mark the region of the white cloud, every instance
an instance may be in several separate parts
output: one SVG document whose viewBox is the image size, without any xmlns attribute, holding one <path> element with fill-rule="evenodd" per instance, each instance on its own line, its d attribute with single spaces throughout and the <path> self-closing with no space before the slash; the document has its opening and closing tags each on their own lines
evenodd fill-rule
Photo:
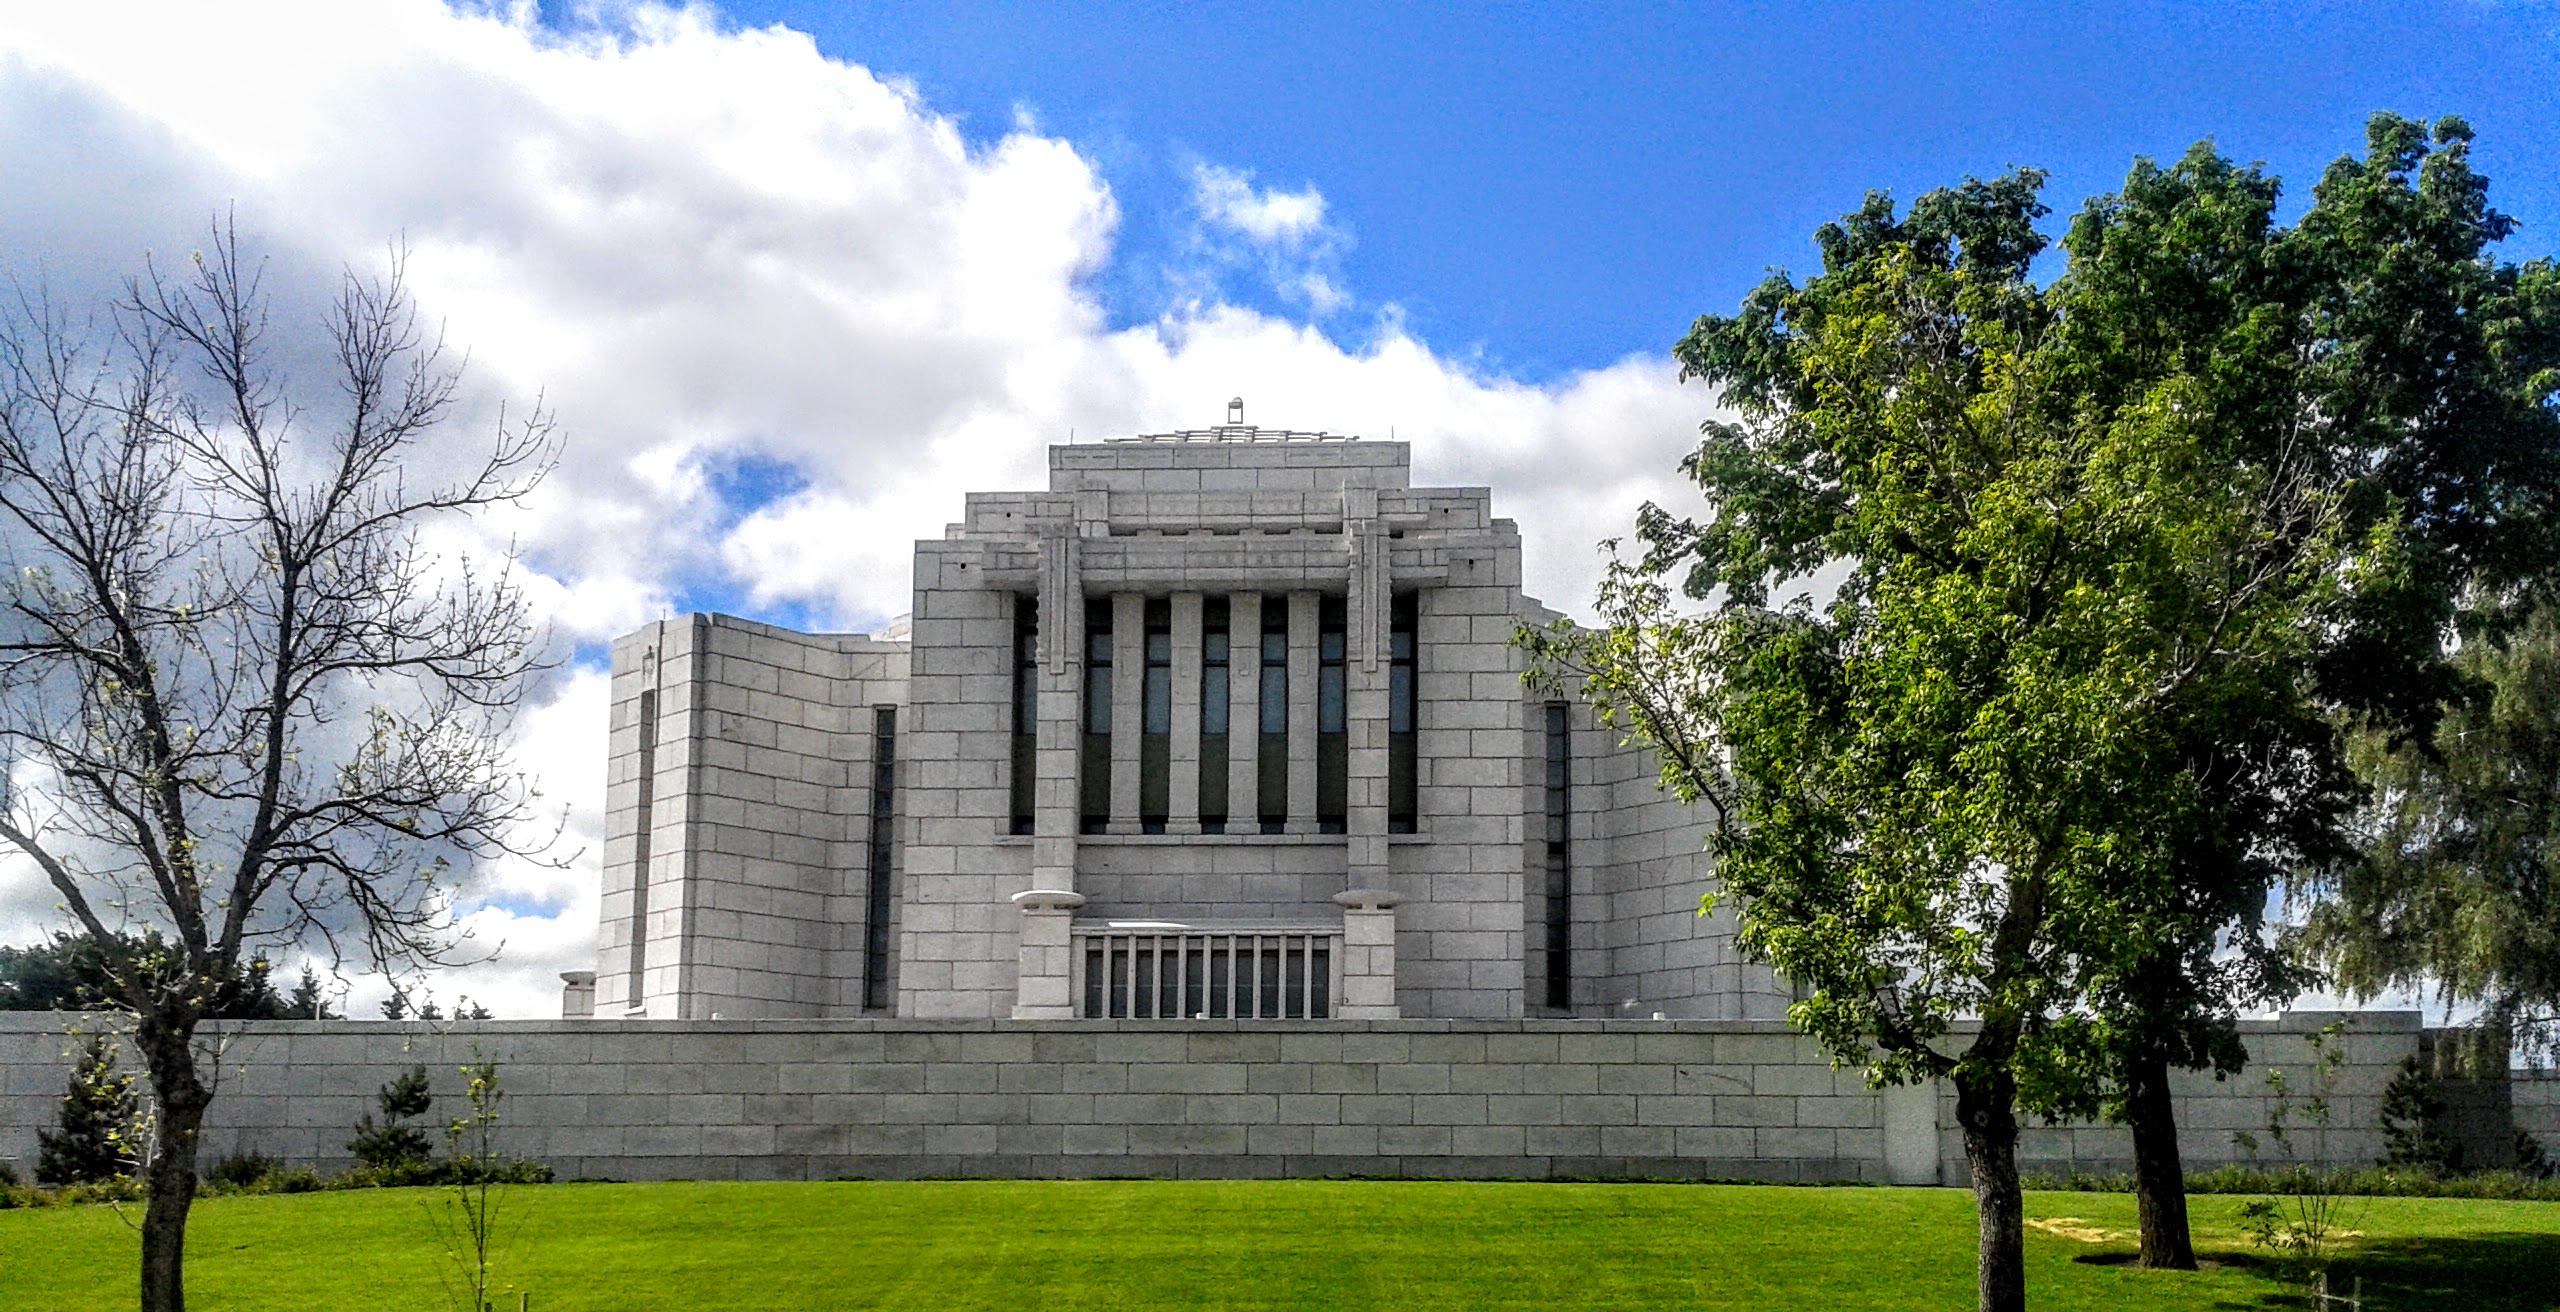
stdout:
<svg viewBox="0 0 2560 1312">
<path fill-rule="evenodd" d="M 1188 262 L 1167 269 L 1172 286 L 1195 308 L 1217 304 L 1226 277 L 1242 274 L 1261 280 L 1284 304 L 1301 307 L 1316 319 L 1329 318 L 1353 302 L 1340 277 L 1340 259 L 1351 243 L 1349 234 L 1327 220 L 1327 201 L 1313 184 L 1295 193 L 1254 186 L 1249 173 L 1197 160 L 1192 164 L 1194 225 L 1185 253 Z"/>
<path fill-rule="evenodd" d="M 1204 221 L 1242 234 L 1266 245 L 1296 246 L 1325 234 L 1325 199 L 1313 184 L 1297 192 L 1255 188 L 1248 173 L 1204 163 L 1194 164 L 1194 202 Z"/>
<path fill-rule="evenodd" d="M 522 10 L 451 12 L 425 0 L 248 8 L 60 6 L 17 14 L 0 36 L 0 252 L 71 297 L 109 292 L 145 248 L 184 249 L 226 203 L 271 259 L 281 327 L 309 307 L 341 265 L 374 266 L 389 238 L 405 237 L 420 304 L 472 358 L 465 410 L 423 465 L 466 458 L 507 398 L 546 398 L 569 440 L 560 470 L 528 505 L 475 526 L 483 543 L 519 542 L 537 575 L 531 591 L 567 643 L 592 644 L 705 595 L 747 608 L 799 608 L 836 627 L 875 630 L 908 608 L 910 544 L 958 518 L 965 490 L 1038 486 L 1050 442 L 1213 423 L 1238 393 L 1259 423 L 1411 440 L 1420 481 L 1491 485 L 1498 512 L 1522 521 L 1531 591 L 1567 610 L 1588 598 L 1600 567 L 1592 542 L 1625 531 L 1640 500 L 1686 495 L 1674 468 L 1706 406 L 1653 356 L 1536 387 L 1487 374 L 1408 335 L 1390 305 L 1369 312 L 1364 345 L 1349 350 L 1310 325 L 1231 305 L 1210 286 L 1160 322 L 1112 330 L 1089 284 L 1111 261 L 1119 206 L 1092 161 L 1022 112 L 1001 139 L 974 144 L 908 86 L 825 56 L 796 32 L 730 30 L 704 12 L 617 8 L 613 27 L 565 36 L 533 28 Z M 520 752 L 570 814 L 571 869 L 502 865 L 465 888 L 481 943 L 506 941 L 500 962 L 436 984 L 526 1015 L 548 1012 L 559 970 L 590 964 L 602 794 L 602 680 L 580 672 L 544 690 L 518 730 Z M 1348 243 L 1318 190 L 1257 188 L 1248 173 L 1202 164 L 1194 199 L 1209 258 L 1232 259 L 1315 320 L 1352 311 L 1338 259 Z M 761 504 L 724 505 L 712 470 L 746 455 L 790 470 L 791 486 Z M 0 862 L 0 939 L 26 939 L 52 924 L 22 871 Z"/>
</svg>

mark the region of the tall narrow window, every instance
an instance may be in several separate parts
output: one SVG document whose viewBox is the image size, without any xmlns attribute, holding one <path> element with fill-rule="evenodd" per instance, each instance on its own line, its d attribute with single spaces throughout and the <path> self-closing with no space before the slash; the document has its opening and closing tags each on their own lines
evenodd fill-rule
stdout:
<svg viewBox="0 0 2560 1312">
<path fill-rule="evenodd" d="M 1113 605 L 1108 597 L 1089 599 L 1086 610 L 1083 736 L 1080 769 L 1080 832 L 1097 835 L 1106 831 L 1111 812 L 1112 755 L 1111 751 L 1113 670 L 1112 665 L 1113 636 L 1112 625 Z"/>
<path fill-rule="evenodd" d="M 1393 600 L 1390 645 L 1388 795 L 1388 823 L 1390 833 L 1416 833 L 1418 826 L 1418 767 L 1416 713 L 1416 653 L 1417 593 L 1398 594 Z"/>
<path fill-rule="evenodd" d="M 1571 1007 L 1572 983 L 1571 935 L 1572 921 L 1569 839 L 1571 803 L 1570 735 L 1567 703 L 1551 702 L 1545 705 L 1545 888 L 1546 1002 L 1550 1008 L 1565 1009 Z"/>
<path fill-rule="evenodd" d="M 1347 727 L 1346 704 L 1347 604 L 1342 596 L 1325 596 L 1319 605 L 1316 813 L 1321 833 L 1336 834 L 1347 832 Z"/>
<path fill-rule="evenodd" d="M 1216 834 L 1226 832 L 1229 770 L 1229 649 L 1230 603 L 1224 596 L 1204 600 L 1202 620 L 1202 664 L 1199 764 L 1199 814 L 1202 833 Z"/>
<path fill-rule="evenodd" d="M 639 739 L 634 866 L 629 1005 L 635 1009 L 644 1005 L 649 906 L 659 693 L 655 688 L 643 689 L 639 699 Z M 643 668 L 653 681 L 657 676 L 654 660 Z"/>
<path fill-rule="evenodd" d="M 1139 808 L 1142 833 L 1166 833 L 1169 811 L 1172 646 L 1170 598 L 1148 598 L 1143 609 L 1144 629 Z"/>
<path fill-rule="evenodd" d="M 1288 809 L 1288 722 L 1289 718 L 1287 604 L 1285 596 L 1268 596 L 1263 599 L 1260 620 L 1260 676 L 1259 739 L 1257 755 L 1257 808 L 1260 831 L 1265 834 L 1284 833 Z"/>
<path fill-rule="evenodd" d="M 1025 594 L 1015 597 L 1013 656 L 1014 673 L 1011 758 L 1011 833 L 1022 836 L 1033 832 L 1035 821 L 1037 771 L 1038 619 L 1037 597 Z"/>
<path fill-rule="evenodd" d="M 895 809 L 896 709 L 893 705 L 874 707 L 874 742 L 870 805 L 870 826 L 867 852 L 866 942 L 863 963 L 864 1007 L 877 1011 L 889 1008 L 889 978 L 892 858 Z"/>
</svg>

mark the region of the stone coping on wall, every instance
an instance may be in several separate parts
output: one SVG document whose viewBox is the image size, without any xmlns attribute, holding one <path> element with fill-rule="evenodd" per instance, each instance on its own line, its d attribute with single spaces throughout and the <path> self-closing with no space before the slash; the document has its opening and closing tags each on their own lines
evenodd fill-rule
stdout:
<svg viewBox="0 0 2560 1312">
<path fill-rule="evenodd" d="M 1962 1180 L 1961 1147 L 1944 1087 L 1876 1091 L 1780 1021 L 1586 1019 L 1234 1021 L 826 1018 L 746 1020 L 279 1021 L 210 1025 L 224 1065 L 204 1153 L 258 1152 L 331 1170 L 344 1165 L 344 1140 L 379 1084 L 413 1062 L 428 1065 L 441 1112 L 460 1091 L 455 1065 L 483 1054 L 503 1062 L 511 1151 L 548 1160 L 564 1176 L 824 1179 L 934 1175 L 1252 1177 L 1349 1174 L 1426 1177 L 1719 1178 L 1934 1183 Z M 111 1017 L 0 1013 L 0 1158 L 31 1158 L 35 1131 L 58 1110 L 74 1026 L 112 1031 Z M 2375 1153 L 2381 1085 L 2418 1043 L 2416 1013 L 2351 1013 L 2342 1130 L 2308 1138 L 2325 1158 L 2360 1164 Z M 2228 1157 L 2232 1131 L 2264 1123 L 2262 1080 L 2187 1081 L 2180 1111 L 2191 1165 Z M 2117 1127 L 2027 1125 L 2020 1153 L 2029 1169 L 2123 1170 L 2127 1148 Z M 2273 1061 L 2298 1065 L 2306 1036 L 2342 1016 L 2310 1012 L 2245 1025 Z"/>
<path fill-rule="evenodd" d="M 351 1018 L 207 1022 L 204 1029 L 218 1033 L 267 1034 L 531 1034 L 572 1030 L 614 1033 L 969 1032 L 1183 1032 L 1196 1031 L 1296 1033 L 1406 1032 L 1413 1033 L 1649 1033 L 1782 1035 L 1812 1043 L 1785 1021 L 1684 1018 L 1632 1019 L 1566 1017 L 1271 1020 L 1171 1019 L 1162 1020 L 854 1017 L 693 1020 L 616 1017 L 436 1021 Z M 2424 1026 L 2416 1011 L 2321 1011 L 2241 1020 L 2243 1034 L 2310 1034 L 2342 1021 L 2356 1034 L 2419 1033 Z M 0 1033 L 68 1033 L 71 1029 L 112 1031 L 121 1021 L 112 1013 L 0 1011 Z"/>
</svg>

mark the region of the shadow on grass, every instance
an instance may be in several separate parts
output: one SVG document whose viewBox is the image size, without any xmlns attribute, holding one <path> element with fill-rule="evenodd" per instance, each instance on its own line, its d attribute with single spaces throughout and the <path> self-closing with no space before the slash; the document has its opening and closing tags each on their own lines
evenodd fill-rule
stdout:
<svg viewBox="0 0 2560 1312">
<path fill-rule="evenodd" d="M 2344 1252 L 2332 1265 L 2333 1292 L 2346 1295 L 2360 1276 L 2367 1307 L 2375 1312 L 2551 1312 L 2560 1297 L 2560 1235 L 2541 1233 L 2485 1233 L 2454 1237 L 2418 1237 L 2365 1241 Z M 2249 1310 L 2308 1307 L 2297 1272 L 2289 1263 L 2270 1255 L 2223 1252 L 2209 1262 L 2254 1272 L 2277 1286 L 2249 1301 L 2223 1301 L 2217 1307 Z M 2077 1260 L 2112 1264 L 2126 1255 L 2087 1255 Z"/>
</svg>

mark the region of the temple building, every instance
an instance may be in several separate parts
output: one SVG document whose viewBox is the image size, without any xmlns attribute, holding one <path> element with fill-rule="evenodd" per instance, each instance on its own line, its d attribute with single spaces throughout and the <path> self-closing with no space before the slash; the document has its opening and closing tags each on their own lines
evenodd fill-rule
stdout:
<svg viewBox="0 0 2560 1312">
<path fill-rule="evenodd" d="M 1494 515 L 1489 488 L 1413 488 L 1409 444 L 1251 428 L 1238 405 L 1217 428 L 1050 448 L 1046 490 L 969 494 L 963 521 L 915 548 L 912 617 L 880 635 L 802 633 L 712 613 L 662 620 L 615 643 L 600 957 L 589 1004 L 574 980 L 572 1009 L 610 1017 L 1215 1018 L 1779 1017 L 1785 987 L 1736 953 L 1729 916 L 1697 914 L 1710 877 L 1703 818 L 1656 790 L 1653 764 L 1575 705 L 1526 690 L 1514 630 L 1556 616 L 1523 592 L 1518 527 Z"/>
</svg>

